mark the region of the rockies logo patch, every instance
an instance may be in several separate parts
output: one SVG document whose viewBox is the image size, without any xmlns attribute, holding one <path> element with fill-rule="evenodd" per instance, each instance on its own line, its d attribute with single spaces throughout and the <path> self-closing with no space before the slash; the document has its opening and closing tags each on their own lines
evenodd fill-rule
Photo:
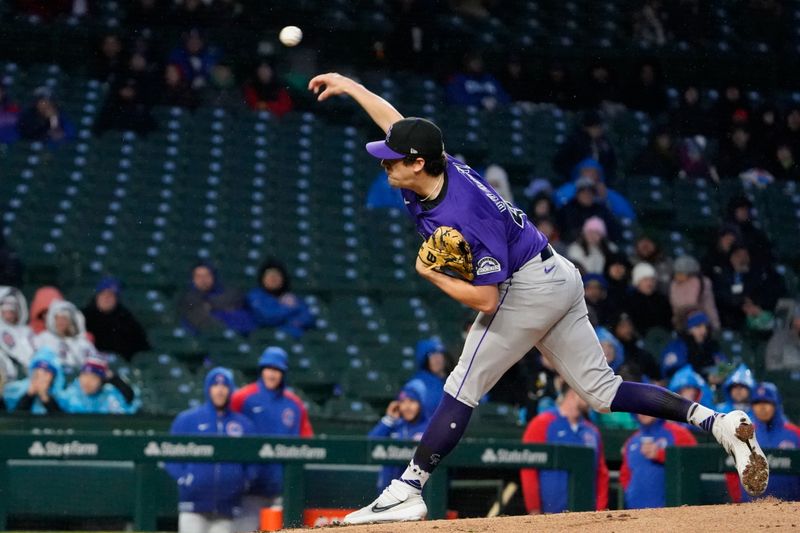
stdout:
<svg viewBox="0 0 800 533">
<path fill-rule="evenodd" d="M 483 257 L 478 261 L 477 266 L 476 275 L 482 275 L 495 272 L 499 272 L 501 270 L 501 266 L 499 262 L 492 257 Z"/>
</svg>

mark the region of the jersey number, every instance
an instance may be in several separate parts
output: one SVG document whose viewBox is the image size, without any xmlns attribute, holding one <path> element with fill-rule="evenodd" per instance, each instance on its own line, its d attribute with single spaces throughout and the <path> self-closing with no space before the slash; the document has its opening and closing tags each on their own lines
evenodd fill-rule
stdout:
<svg viewBox="0 0 800 533">
<path fill-rule="evenodd" d="M 509 202 L 505 201 L 508 208 L 508 211 L 512 219 L 519 227 L 524 229 L 527 216 L 524 211 L 514 206 Z"/>
</svg>

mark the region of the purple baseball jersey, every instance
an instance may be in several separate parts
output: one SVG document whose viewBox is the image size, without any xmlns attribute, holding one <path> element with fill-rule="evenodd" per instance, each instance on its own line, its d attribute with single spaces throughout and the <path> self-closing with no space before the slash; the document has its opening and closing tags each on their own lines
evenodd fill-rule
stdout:
<svg viewBox="0 0 800 533">
<path fill-rule="evenodd" d="M 440 226 L 450 226 L 460 231 L 471 247 L 475 277 L 472 283 L 477 286 L 502 283 L 527 262 L 541 252 L 547 244 L 547 239 L 534 225 L 529 222 L 525 213 L 504 200 L 480 175 L 467 165 L 448 155 L 446 173 L 448 181 L 445 197 L 438 205 L 427 211 L 423 210 L 418 197 L 413 191 L 403 189 L 402 193 L 406 206 L 413 218 L 420 234 L 426 239 Z"/>
</svg>

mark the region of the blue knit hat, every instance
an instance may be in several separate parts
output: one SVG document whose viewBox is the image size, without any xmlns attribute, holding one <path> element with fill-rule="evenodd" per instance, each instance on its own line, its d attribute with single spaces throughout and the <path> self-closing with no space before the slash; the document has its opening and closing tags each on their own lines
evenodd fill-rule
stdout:
<svg viewBox="0 0 800 533">
<path fill-rule="evenodd" d="M 399 400 L 410 399 L 423 404 L 426 393 L 425 387 L 422 381 L 417 379 L 415 379 L 408 382 L 399 393 L 397 399 Z"/>
<path fill-rule="evenodd" d="M 589 273 L 584 275 L 582 279 L 584 287 L 592 282 L 596 282 L 600 284 L 604 289 L 608 289 L 608 283 L 606 279 L 602 274 L 593 273 Z"/>
<path fill-rule="evenodd" d="M 691 329 L 698 326 L 703 325 L 709 325 L 709 320 L 707 316 L 703 311 L 697 311 L 692 313 L 687 317 L 686 326 L 687 329 Z"/>
<path fill-rule="evenodd" d="M 288 356 L 285 350 L 279 347 L 271 346 L 265 349 L 258 361 L 259 369 L 268 368 L 274 368 L 285 373 L 288 371 Z"/>
<path fill-rule="evenodd" d="M 780 406 L 780 395 L 778 390 L 774 383 L 768 382 L 760 382 L 754 391 L 751 402 L 754 404 L 760 402 L 768 402 L 774 404 L 772 405 Z"/>
</svg>

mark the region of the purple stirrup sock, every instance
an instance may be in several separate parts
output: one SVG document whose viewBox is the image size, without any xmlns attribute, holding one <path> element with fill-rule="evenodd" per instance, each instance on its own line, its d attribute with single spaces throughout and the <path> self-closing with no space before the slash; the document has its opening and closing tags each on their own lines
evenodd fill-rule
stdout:
<svg viewBox="0 0 800 533">
<path fill-rule="evenodd" d="M 664 388 L 651 384 L 632 382 L 622 382 L 611 404 L 611 411 L 636 413 L 679 422 L 686 423 L 688 419 L 689 410 L 693 406 L 692 402 Z"/>
<path fill-rule="evenodd" d="M 474 409 L 457 400 L 448 394 L 444 392 L 441 402 L 434 413 L 428 426 L 421 439 L 413 458 L 413 463 L 422 470 L 429 473 L 433 471 L 438 464 L 457 444 L 463 435 Z"/>
</svg>

